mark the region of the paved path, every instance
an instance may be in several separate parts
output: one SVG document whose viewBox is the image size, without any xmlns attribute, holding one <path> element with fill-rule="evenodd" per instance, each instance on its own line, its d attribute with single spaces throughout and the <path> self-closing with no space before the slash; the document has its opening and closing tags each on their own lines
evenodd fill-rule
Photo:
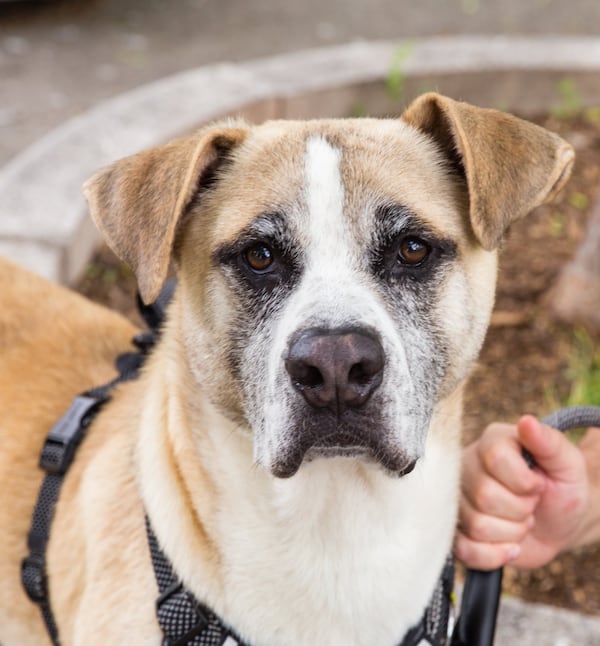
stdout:
<svg viewBox="0 0 600 646">
<path fill-rule="evenodd" d="M 600 2 L 593 0 L 393 0 L 252 0 L 243 3 L 229 0 L 49 0 L 42 2 L 5 3 L 0 0 L 0 165 L 51 128 L 104 99 L 144 83 L 178 71 L 216 61 L 241 60 L 311 47 L 343 43 L 359 39 L 389 39 L 436 35 L 492 33 L 527 34 L 600 35 Z"/>
</svg>

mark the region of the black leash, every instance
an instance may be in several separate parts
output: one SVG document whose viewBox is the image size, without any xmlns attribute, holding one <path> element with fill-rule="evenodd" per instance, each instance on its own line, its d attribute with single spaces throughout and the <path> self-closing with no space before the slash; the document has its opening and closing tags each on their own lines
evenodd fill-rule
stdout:
<svg viewBox="0 0 600 646">
<path fill-rule="evenodd" d="M 452 646 L 493 646 L 502 582 L 503 568 L 490 571 L 468 569 L 463 590 L 460 617 L 453 637 Z M 557 410 L 540 421 L 544 424 L 563 431 L 579 428 L 600 426 L 600 407 L 586 406 L 576 406 Z M 529 451 L 523 450 L 523 457 L 532 469 L 535 465 L 535 461 Z"/>
</svg>

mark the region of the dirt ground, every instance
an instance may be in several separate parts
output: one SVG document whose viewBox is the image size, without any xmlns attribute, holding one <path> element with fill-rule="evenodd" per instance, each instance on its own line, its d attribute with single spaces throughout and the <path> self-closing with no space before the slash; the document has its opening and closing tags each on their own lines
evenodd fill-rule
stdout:
<svg viewBox="0 0 600 646">
<path fill-rule="evenodd" d="M 513 421 L 522 413 L 529 412 L 540 416 L 567 402 L 573 388 L 573 371 L 582 352 L 589 360 L 590 348 L 600 348 L 600 339 L 552 321 L 544 299 L 562 266 L 571 258 L 584 233 L 590 207 L 600 196 L 600 118 L 594 111 L 584 117 L 567 119 L 540 119 L 550 129 L 560 133 L 577 148 L 577 160 L 572 180 L 557 202 L 541 208 L 513 227 L 501 254 L 497 301 L 492 323 L 480 359 L 468 386 L 465 416 L 465 442 L 469 442 L 489 423 L 495 420 Z M 519 572 L 508 567 L 505 571 L 505 591 L 523 598 L 575 609 L 600 616 L 600 544 L 563 555 L 544 568 L 529 572 Z M 133 301 L 135 282 L 130 272 L 104 248 L 99 251 L 77 288 L 92 298 L 136 317 Z"/>
<path fill-rule="evenodd" d="M 465 417 L 465 442 L 470 441 L 489 423 L 495 420 L 515 421 L 522 412 L 542 416 L 567 403 L 600 403 L 577 401 L 578 383 L 588 362 L 595 365 L 594 347 L 600 349 L 600 336 L 559 324 L 551 318 L 546 302 L 548 289 L 553 285 L 563 265 L 570 260 L 584 234 L 591 206 L 600 198 L 600 124 L 595 113 L 589 113 L 587 119 L 540 119 L 548 128 L 562 135 L 576 147 L 577 157 L 572 179 L 556 203 L 539 209 L 513 227 L 501 256 L 496 308 L 478 365 L 472 376 L 468 390 Z M 575 609 L 600 616 L 600 543 L 591 547 L 564 554 L 545 567 L 528 572 L 505 568 L 504 591 L 526 599 Z"/>
</svg>

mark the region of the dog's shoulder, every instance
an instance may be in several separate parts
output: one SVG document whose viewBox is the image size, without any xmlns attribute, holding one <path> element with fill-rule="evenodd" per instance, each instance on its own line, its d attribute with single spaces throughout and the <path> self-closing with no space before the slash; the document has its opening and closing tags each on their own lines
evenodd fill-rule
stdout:
<svg viewBox="0 0 600 646">
<path fill-rule="evenodd" d="M 136 332 L 135 326 L 121 316 L 88 300 L 68 289 L 49 282 L 0 257 L 0 447 L 0 469 L 4 490 L 0 502 L 0 579 L 8 583 L 0 593 L 0 623 L 8 633 L 0 631 L 0 640 L 11 634 L 7 609 L 11 608 L 11 622 L 18 635 L 11 643 L 41 643 L 44 633 L 37 608 L 27 602 L 20 584 L 19 568 L 25 549 L 24 537 L 29 525 L 42 474 L 37 465 L 42 444 L 50 429 L 67 410 L 75 396 L 85 390 L 103 384 L 116 377 L 115 359 L 120 353 L 133 350 L 131 339 Z M 25 642 L 18 630 L 19 625 L 27 626 Z M 110 436 L 108 432 L 99 434 L 100 438 Z"/>
<path fill-rule="evenodd" d="M 131 340 L 136 331 L 135 326 L 123 317 L 71 291 L 33 274 L 4 259 L 0 259 L 0 292 L 2 296 L 0 311 L 0 409 L 4 422 L 0 427 L 0 439 L 9 444 L 17 437 L 21 446 L 33 442 L 38 446 L 55 421 L 65 412 L 74 396 L 87 389 L 103 384 L 116 376 L 115 359 L 119 353 L 132 350 Z M 28 428 L 21 428 L 26 420 Z"/>
<path fill-rule="evenodd" d="M 92 302 L 69 289 L 50 282 L 20 267 L 7 259 L 0 258 L 0 292 L 2 296 L 2 306 L 0 310 L 0 347 L 3 351 L 13 349 L 19 345 L 30 345 L 36 342 L 39 338 L 60 335 L 60 342 L 69 342 L 73 346 L 92 346 L 101 341 L 106 350 L 112 350 L 111 346 L 122 351 L 129 343 L 136 328 L 123 317 L 108 309 Z"/>
</svg>

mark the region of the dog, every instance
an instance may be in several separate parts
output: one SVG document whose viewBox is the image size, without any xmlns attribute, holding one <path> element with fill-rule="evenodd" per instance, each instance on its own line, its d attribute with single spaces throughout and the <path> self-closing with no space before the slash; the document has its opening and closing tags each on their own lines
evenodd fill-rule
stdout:
<svg viewBox="0 0 600 646">
<path fill-rule="evenodd" d="M 179 280 L 160 339 L 137 380 L 121 384 L 92 423 L 60 490 L 47 553 L 50 601 L 62 644 L 161 644 L 154 606 L 157 593 L 144 526 L 147 515 L 160 545 L 185 587 L 249 643 L 261 646 L 316 645 L 396 646 L 424 613 L 452 544 L 457 508 L 462 388 L 481 347 L 493 307 L 498 248 L 512 222 L 553 197 L 569 178 L 573 149 L 555 134 L 509 115 L 428 93 L 415 100 L 399 119 L 272 121 L 253 127 L 239 120 L 213 124 L 188 137 L 121 160 L 96 174 L 84 187 L 91 213 L 109 245 L 134 271 L 144 302 L 155 300 L 173 263 Z M 114 356 L 129 349 L 136 328 L 122 317 L 4 261 L 0 265 L 2 308 L 0 317 L 0 470 L 3 482 L 0 511 L 0 642 L 5 646 L 49 643 L 39 612 L 22 591 L 19 572 L 42 472 L 36 466 L 46 434 L 77 393 L 114 378 Z"/>
</svg>

